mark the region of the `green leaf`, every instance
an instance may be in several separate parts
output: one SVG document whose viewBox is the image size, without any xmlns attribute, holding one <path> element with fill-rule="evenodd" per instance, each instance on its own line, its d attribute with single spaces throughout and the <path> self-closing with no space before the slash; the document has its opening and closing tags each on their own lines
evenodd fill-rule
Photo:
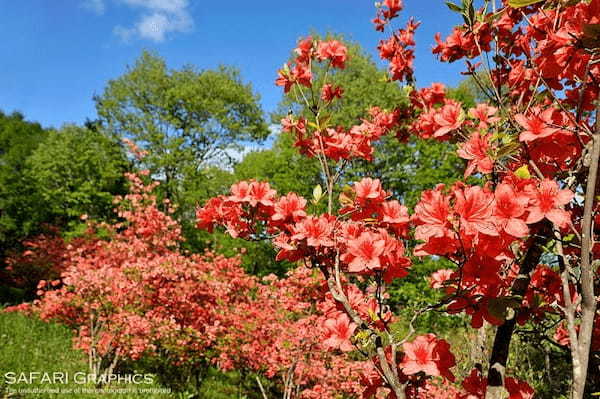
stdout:
<svg viewBox="0 0 600 399">
<path fill-rule="evenodd" d="M 468 3 L 468 9 L 466 10 L 468 13 L 469 20 L 473 23 L 475 22 L 475 11 L 472 0 L 470 0 Z"/>
<path fill-rule="evenodd" d="M 520 144 L 518 143 L 510 143 L 501 147 L 497 152 L 497 157 L 500 158 L 511 155 L 512 154 L 517 151 L 517 150 L 520 146 Z"/>
<path fill-rule="evenodd" d="M 544 0 L 509 0 L 508 4 L 509 4 L 510 7 L 517 8 L 525 7 L 542 1 Z"/>
<path fill-rule="evenodd" d="M 531 174 L 530 173 L 527 165 L 523 165 L 515 171 L 515 175 L 520 178 L 523 179 L 527 179 L 531 178 Z"/>
<path fill-rule="evenodd" d="M 556 242 L 555 240 L 551 240 L 545 245 L 543 245 L 541 246 L 543 250 L 547 253 L 556 253 Z"/>
<path fill-rule="evenodd" d="M 569 242 L 574 241 L 572 240 L 576 237 L 575 236 L 574 234 L 569 234 L 565 236 L 562 239 L 563 242 Z"/>
<path fill-rule="evenodd" d="M 321 129 L 325 129 L 329 126 L 329 122 L 331 119 L 331 115 L 327 114 L 324 114 L 319 117 L 319 127 L 320 125 Z"/>
<path fill-rule="evenodd" d="M 450 10 L 457 12 L 462 13 L 463 9 L 459 6 L 455 4 L 450 2 L 446 2 L 446 4 Z"/>
<path fill-rule="evenodd" d="M 322 187 L 320 185 L 316 185 L 313 190 L 313 203 L 315 203 L 315 204 L 319 202 L 323 195 Z"/>
</svg>

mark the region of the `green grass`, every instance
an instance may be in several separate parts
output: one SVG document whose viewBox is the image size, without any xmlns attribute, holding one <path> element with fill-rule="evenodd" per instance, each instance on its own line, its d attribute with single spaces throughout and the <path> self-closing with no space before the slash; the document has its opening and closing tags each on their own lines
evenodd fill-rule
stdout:
<svg viewBox="0 0 600 399">
<path fill-rule="evenodd" d="M 93 384 L 77 384 L 72 380 L 75 373 L 88 373 L 87 357 L 84 352 L 73 349 L 73 332 L 64 325 L 44 322 L 35 317 L 31 317 L 18 313 L 4 313 L 0 306 L 0 399 L 58 398 L 91 399 L 99 397 L 125 399 L 149 398 L 154 399 L 170 398 L 175 399 L 251 399 L 260 397 L 254 378 L 242 378 L 236 371 L 223 373 L 212 367 L 207 369 L 199 391 L 190 387 L 183 392 L 173 392 L 169 394 L 125 393 L 102 394 L 65 392 L 82 388 L 94 389 Z M 60 372 L 69 374 L 70 380 L 69 384 L 34 383 L 7 384 L 6 372 L 15 374 L 35 372 L 47 373 Z M 154 383 L 140 386 L 132 384 L 112 384 L 110 388 L 140 388 L 165 389 L 159 382 L 159 378 L 155 378 Z M 144 374 L 144 361 L 126 365 L 127 370 L 132 370 Z M 42 393 L 18 393 L 19 389 L 36 389 L 47 391 Z M 47 392 L 51 389 L 60 393 Z M 120 374 L 128 374 L 126 370 Z M 171 372 L 179 373 L 178 369 Z"/>
<path fill-rule="evenodd" d="M 79 372 L 88 373 L 88 369 L 85 353 L 72 349 L 72 332 L 64 326 L 53 323 L 47 323 L 35 318 L 16 313 L 3 313 L 0 309 L 0 399 L 41 398 L 82 398 L 91 399 L 99 396 L 123 399 L 144 398 L 173 398 L 179 396 L 174 394 L 123 393 L 113 394 L 76 393 L 68 390 L 74 390 L 82 388 L 91 389 L 95 387 L 91 384 L 78 384 L 73 381 L 74 374 Z M 12 372 L 17 374 L 34 372 L 49 373 L 58 372 L 69 373 L 69 383 L 65 384 L 39 383 L 28 384 L 24 383 L 9 385 L 6 374 Z M 162 388 L 155 383 L 142 385 L 128 384 L 113 385 L 109 388 Z M 32 389 L 39 389 L 47 392 L 39 393 L 30 393 Z M 19 393 L 18 389 L 29 389 L 29 393 Z"/>
</svg>

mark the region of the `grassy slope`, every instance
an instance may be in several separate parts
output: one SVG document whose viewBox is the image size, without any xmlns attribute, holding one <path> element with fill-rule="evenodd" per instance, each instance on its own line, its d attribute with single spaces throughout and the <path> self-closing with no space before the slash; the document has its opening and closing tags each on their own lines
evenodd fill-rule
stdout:
<svg viewBox="0 0 600 399">
<path fill-rule="evenodd" d="M 37 371 L 42 372 L 68 372 L 71 376 L 78 372 L 87 372 L 88 369 L 85 356 L 82 352 L 72 349 L 72 333 L 64 326 L 52 323 L 47 323 L 15 313 L 4 313 L 0 312 L 0 398 L 84 398 L 89 399 L 97 396 L 93 394 L 54 394 L 50 393 L 40 394 L 8 394 L 5 373 L 10 372 L 16 373 Z M 93 385 L 83 385 L 72 382 L 68 384 L 58 384 L 52 385 L 47 383 L 11 385 L 11 389 L 26 388 L 61 388 L 65 389 L 86 387 L 93 389 Z M 120 399 L 139 398 L 158 398 L 173 397 L 174 395 L 127 394 L 101 395 Z M 139 386 L 145 388 L 161 388 L 155 384 Z M 137 386 L 133 384 L 119 386 L 130 388 Z"/>
<path fill-rule="evenodd" d="M 90 399 L 100 396 L 92 394 L 54 394 L 50 393 L 40 394 L 8 394 L 5 373 L 12 372 L 16 373 L 37 371 L 42 372 L 67 372 L 72 376 L 78 372 L 89 372 L 85 354 L 72 348 L 72 332 L 66 327 L 60 324 L 43 322 L 38 319 L 17 313 L 3 313 L 0 307 L 0 399 L 45 398 L 81 398 Z M 198 396 L 203 399 L 241 399 L 257 397 L 254 380 L 244 383 L 236 372 L 222 373 L 211 368 L 203 383 Z M 185 393 L 157 394 L 105 394 L 100 397 L 124 399 L 151 398 L 188 398 L 192 396 Z M 39 384 L 31 385 L 9 385 L 14 390 L 21 388 L 61 388 L 65 389 L 87 387 L 93 389 L 93 385 L 83 385 L 72 383 L 63 385 Z M 156 383 L 151 385 L 143 385 L 142 388 L 163 388 Z M 136 387 L 132 384 L 118 387 Z"/>
</svg>

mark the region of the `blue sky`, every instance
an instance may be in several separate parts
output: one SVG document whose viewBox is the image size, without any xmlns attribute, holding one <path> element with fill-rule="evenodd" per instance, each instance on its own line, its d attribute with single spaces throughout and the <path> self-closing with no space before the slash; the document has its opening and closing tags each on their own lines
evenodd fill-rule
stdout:
<svg viewBox="0 0 600 399">
<path fill-rule="evenodd" d="M 58 127 L 67 122 L 81 123 L 96 116 L 92 96 L 101 93 L 107 81 L 120 75 L 133 63 L 143 49 L 154 50 L 165 58 L 171 68 L 191 63 L 201 69 L 213 68 L 220 64 L 236 65 L 241 71 L 243 79 L 250 82 L 260 95 L 265 112 L 274 110 L 282 92 L 273 84 L 277 69 L 283 64 L 298 39 L 312 30 L 338 32 L 361 43 L 372 55 L 382 34 L 374 31 L 371 22 L 375 12 L 372 0 L 307 0 L 301 1 L 249 0 L 35 0 L 13 1 L 4 0 L 0 8 L 0 54 L 0 109 L 6 112 L 17 110 L 23 112 L 27 119 L 41 122 L 45 126 Z M 452 85 L 460 80 L 461 65 L 441 64 L 430 53 L 435 32 L 441 31 L 444 36 L 460 18 L 449 11 L 442 0 L 405 0 L 406 5 L 400 24 L 412 15 L 423 23 L 417 33 L 417 79 L 420 86 L 437 81 Z"/>
</svg>

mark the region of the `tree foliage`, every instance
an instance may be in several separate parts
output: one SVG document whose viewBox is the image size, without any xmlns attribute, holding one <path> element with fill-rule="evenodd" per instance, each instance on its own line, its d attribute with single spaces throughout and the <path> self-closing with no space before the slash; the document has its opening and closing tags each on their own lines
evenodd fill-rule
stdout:
<svg viewBox="0 0 600 399">
<path fill-rule="evenodd" d="M 22 115 L 18 113 L 7 115 L 0 111 L 0 248 L 4 249 L 12 247 L 21 239 L 29 234 L 38 230 L 40 221 L 35 215 L 39 214 L 42 204 L 36 201 L 35 188 L 29 184 L 26 178 L 26 160 L 45 138 L 48 132 L 38 124 L 26 121 Z M 2 251 L 0 251 L 0 260 L 2 257 Z"/>
<path fill-rule="evenodd" d="M 36 189 L 39 199 L 45 206 L 45 222 L 58 226 L 64 226 L 69 230 L 69 224 L 78 224 L 81 215 L 87 215 L 90 219 L 101 220 L 111 216 L 113 206 L 112 202 L 113 196 L 124 192 L 126 183 L 122 174 L 130 168 L 130 164 L 117 140 L 98 131 L 72 125 L 67 125 L 57 131 L 50 132 L 44 141 L 26 160 L 26 177 Z"/>
<path fill-rule="evenodd" d="M 242 141 L 264 139 L 269 133 L 258 102 L 258 97 L 252 90 L 251 85 L 242 82 L 238 71 L 229 67 L 200 71 L 189 65 L 177 70 L 169 68 L 160 56 L 144 51 L 134 65 L 118 78 L 110 81 L 102 94 L 94 98 L 100 120 L 108 131 L 119 136 L 132 139 L 139 147 L 148 152 L 143 162 L 152 174 L 164 182 L 161 188 L 165 196 L 177 202 L 183 194 L 182 186 L 184 181 L 200 179 L 208 163 L 229 162 L 228 150 L 234 149 Z"/>
</svg>

